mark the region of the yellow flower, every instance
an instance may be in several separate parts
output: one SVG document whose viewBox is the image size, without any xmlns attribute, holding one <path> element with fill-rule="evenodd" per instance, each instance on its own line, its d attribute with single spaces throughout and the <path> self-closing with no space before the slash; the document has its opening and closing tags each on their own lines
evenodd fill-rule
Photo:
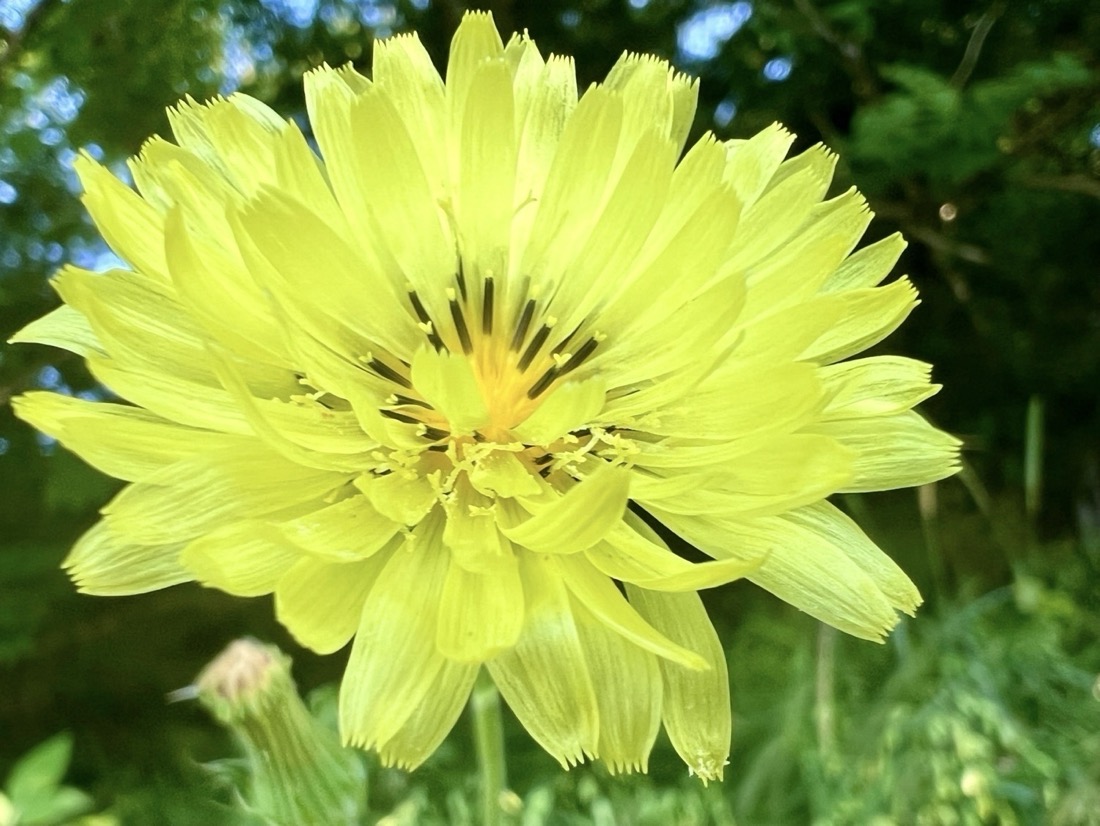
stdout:
<svg viewBox="0 0 1100 826">
<path fill-rule="evenodd" d="M 108 242 L 134 269 L 95 274 L 68 267 L 54 281 L 65 305 L 16 336 L 83 354 L 97 379 L 131 404 L 96 403 L 32 392 L 16 401 L 17 413 L 109 474 L 130 481 L 65 562 L 81 590 L 101 595 L 143 592 L 194 579 L 237 595 L 274 594 L 277 616 L 306 647 L 331 653 L 355 638 L 340 698 L 343 737 L 405 767 L 421 764 L 452 728 L 482 664 L 531 735 L 564 765 L 599 756 L 614 771 L 644 770 L 660 721 L 690 769 L 705 779 L 721 777 L 731 736 L 724 653 L 695 591 L 745 576 L 809 613 L 861 638 L 879 639 L 921 600 L 911 581 L 826 496 L 927 483 L 954 472 L 958 444 L 910 410 L 935 391 L 926 364 L 892 356 L 841 361 L 886 337 L 917 303 L 906 278 L 878 287 L 905 245 L 896 235 L 852 253 L 872 215 L 854 189 L 825 200 L 836 157 L 820 146 L 784 161 L 794 137 L 777 125 L 744 142 L 704 137 L 681 156 L 696 104 L 696 84 L 654 58 L 626 54 L 605 80 L 578 97 L 571 60 L 542 56 L 526 35 L 502 44 L 489 15 L 467 14 L 453 42 L 444 84 L 414 34 L 376 43 L 372 78 L 324 67 L 306 77 L 307 104 L 320 158 L 295 126 L 248 96 L 180 105 L 169 114 L 178 145 L 154 137 L 131 164 L 137 193 L 86 158 L 79 165 L 87 207 Z M 656 520 L 714 558 L 695 565 L 672 553 L 650 525 Z"/>
</svg>

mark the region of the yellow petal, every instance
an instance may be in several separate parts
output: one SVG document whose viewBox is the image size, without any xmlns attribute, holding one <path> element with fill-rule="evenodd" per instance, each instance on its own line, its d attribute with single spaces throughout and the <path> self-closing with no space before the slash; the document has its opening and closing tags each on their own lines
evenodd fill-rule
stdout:
<svg viewBox="0 0 1100 826">
<path fill-rule="evenodd" d="M 686 515 L 716 513 L 732 516 L 752 516 L 778 513 L 815 502 L 843 488 L 852 481 L 857 453 L 833 438 L 814 434 L 798 433 L 773 439 L 760 449 L 739 455 L 736 460 L 723 468 L 715 468 L 704 484 L 666 496 L 647 496 L 645 485 L 635 484 L 635 499 L 642 503 L 653 502 L 665 510 Z"/>
<path fill-rule="evenodd" d="M 578 95 L 575 70 L 571 57 L 551 56 L 535 77 L 529 79 L 522 69 L 517 73 L 515 94 L 518 106 L 526 101 L 526 111 L 519 140 L 515 200 L 517 205 L 534 203 L 540 198 L 566 124 L 577 104 Z M 513 249 L 522 249 L 526 244 L 526 230 L 513 237 Z M 527 209 L 524 214 L 533 217 L 533 210 Z M 523 225 L 529 230 L 529 222 Z"/>
<path fill-rule="evenodd" d="M 864 199 L 854 188 L 811 209 L 808 219 L 787 242 L 747 270 L 746 315 L 764 314 L 780 307 L 811 297 L 854 247 L 870 222 L 872 215 Z"/>
<path fill-rule="evenodd" d="M 453 354 L 445 350 L 437 350 L 424 343 L 414 355 L 411 366 L 411 380 L 416 389 L 428 403 L 447 418 L 452 433 L 459 435 L 470 434 L 489 423 L 490 415 L 468 359 L 461 355 Z"/>
<path fill-rule="evenodd" d="M 547 261 L 552 261 L 575 249 L 592 231 L 595 216 L 603 202 L 622 124 L 622 103 L 614 95 L 598 87 L 591 87 L 580 100 L 565 126 L 550 168 L 519 269 L 522 273 L 537 273 Z"/>
<path fill-rule="evenodd" d="M 793 363 L 764 368 L 750 363 L 733 367 L 724 375 L 715 375 L 682 402 L 658 413 L 650 429 L 656 433 L 694 438 L 705 437 L 726 439 L 737 438 L 744 439 L 790 429 L 793 423 L 803 420 L 823 405 L 823 392 L 815 369 L 812 365 Z"/>
<path fill-rule="evenodd" d="M 594 688 L 599 710 L 598 754 L 613 774 L 647 771 L 649 754 L 660 726 L 662 685 L 657 657 L 611 631 L 579 603 L 574 609 L 578 632 Z"/>
<path fill-rule="evenodd" d="M 663 136 L 670 138 L 675 145 L 677 154 L 682 150 L 694 117 L 698 94 L 698 81 L 676 71 L 666 61 L 651 55 L 624 53 L 608 73 L 604 85 L 622 94 L 626 102 L 627 119 L 625 132 L 637 135 L 650 128 L 659 128 Z"/>
<path fill-rule="evenodd" d="M 513 543 L 539 552 L 578 552 L 590 547 L 604 537 L 611 528 L 620 521 L 626 506 L 629 493 L 630 473 L 623 467 L 606 464 L 593 474 L 574 486 L 563 496 L 558 497 L 550 504 L 536 511 L 534 515 L 517 526 L 500 528 Z"/>
<path fill-rule="evenodd" d="M 794 606 L 839 629 L 858 637 L 878 641 L 898 623 L 897 611 L 912 608 L 911 600 L 893 604 L 872 577 L 849 553 L 847 544 L 870 542 L 857 530 L 822 532 L 798 517 L 798 511 L 782 515 L 741 521 L 713 516 L 681 517 L 653 508 L 654 515 L 672 529 L 705 552 L 717 558 L 754 559 L 766 554 L 765 562 L 748 578 Z"/>
<path fill-rule="evenodd" d="M 241 438 L 182 426 L 136 407 L 94 402 L 47 392 L 31 392 L 11 400 L 16 415 L 59 441 L 94 467 L 111 476 L 129 481 L 143 481 L 169 464 L 205 451 L 230 450 L 241 443 Z"/>
<path fill-rule="evenodd" d="M 812 209 L 821 199 L 828 185 L 828 180 L 822 180 L 815 169 L 807 168 L 793 175 L 768 191 L 746 210 L 739 223 L 737 235 L 731 248 L 731 257 L 727 265 L 731 270 L 742 270 L 756 264 L 783 244 L 795 241 L 803 221 L 810 215 Z"/>
<path fill-rule="evenodd" d="M 493 450 L 478 458 L 468 473 L 469 480 L 478 491 L 484 494 L 506 497 L 537 496 L 543 488 L 529 467 L 521 462 L 513 453 L 503 450 Z"/>
<path fill-rule="evenodd" d="M 501 57 L 503 53 L 503 44 L 490 13 L 477 11 L 466 11 L 463 16 L 450 45 L 446 74 L 446 90 L 450 119 L 452 140 L 459 134 L 468 94 L 478 68 L 489 59 Z"/>
<path fill-rule="evenodd" d="M 855 452 L 853 464 L 854 476 L 841 490 L 851 492 L 892 489 L 930 483 L 951 476 L 959 470 L 959 440 L 933 427 L 917 413 L 910 411 L 895 415 L 826 422 L 813 426 L 815 431 L 833 438 Z"/>
<path fill-rule="evenodd" d="M 568 433 L 594 422 L 604 406 L 606 391 L 606 380 L 598 375 L 579 381 L 566 381 L 552 388 L 542 402 L 528 418 L 510 430 L 526 444 L 547 445 Z"/>
<path fill-rule="evenodd" d="M 155 138 L 144 146 L 141 156 L 132 166 L 134 177 L 146 199 L 158 203 L 159 208 L 166 212 L 175 206 L 183 212 L 188 226 L 195 233 L 221 249 L 232 250 L 232 237 L 224 218 L 227 207 L 239 203 L 242 196 L 215 160 Z"/>
<path fill-rule="evenodd" d="M 374 42 L 372 80 L 393 102 L 415 143 L 418 156 L 428 175 L 429 180 L 442 185 L 446 178 L 446 142 L 444 138 L 445 92 L 443 83 L 416 33 L 405 33 Z"/>
<path fill-rule="evenodd" d="M 596 754 L 599 723 L 597 701 L 565 586 L 546 558 L 522 553 L 519 560 L 527 607 L 524 628 L 516 645 L 488 662 L 487 666 L 504 699 L 531 736 L 566 769 Z"/>
<path fill-rule="evenodd" d="M 351 562 L 374 556 L 401 530 L 402 525 L 383 516 L 370 504 L 366 496 L 357 495 L 289 521 L 280 523 L 278 527 L 289 540 L 310 553 L 331 562 Z"/>
<path fill-rule="evenodd" d="M 222 384 L 235 402 L 255 433 L 274 451 L 290 461 L 310 468 L 353 473 L 364 466 L 363 455 L 344 456 L 342 451 L 315 450 L 305 446 L 295 437 L 301 429 L 314 436 L 309 408 L 295 405 L 284 405 L 276 400 L 267 401 L 256 397 L 247 385 L 238 360 L 219 347 L 211 344 L 208 348 L 212 364 Z M 360 449 L 366 451 L 376 446 L 369 438 L 356 440 L 354 436 L 347 441 L 353 446 L 358 440 Z M 323 416 L 323 407 L 317 404 L 315 414 Z"/>
<path fill-rule="evenodd" d="M 837 322 L 829 328 L 800 355 L 801 360 L 811 360 L 823 364 L 836 361 L 863 350 L 883 339 L 898 327 L 918 303 L 915 290 L 907 278 L 903 277 L 886 286 L 845 291 L 825 296 L 837 301 L 840 307 L 840 314 Z"/>
<path fill-rule="evenodd" d="M 311 326 L 317 338 L 332 345 L 341 325 L 361 336 L 363 349 L 353 356 L 365 356 L 370 340 L 399 354 L 411 354 L 413 342 L 421 338 L 408 312 L 399 304 L 393 283 L 372 256 L 368 245 L 355 244 L 354 237 L 342 237 L 309 209 L 277 190 L 265 189 L 238 215 L 234 224 L 247 238 L 238 237 L 243 255 L 251 272 L 264 287 L 270 289 L 286 313 L 297 321 L 311 322 L 318 317 L 307 308 L 296 309 L 295 303 L 311 304 L 323 316 Z M 317 273 L 325 273 L 324 290 L 317 289 Z"/>
<path fill-rule="evenodd" d="M 810 529 L 826 537 L 838 547 L 869 576 L 894 607 L 910 615 L 914 614 L 922 599 L 915 585 L 896 563 L 878 548 L 863 532 L 855 522 L 830 503 L 824 501 L 793 511 L 785 517 L 792 524 Z"/>
<path fill-rule="evenodd" d="M 397 549 L 378 577 L 366 600 L 341 688 L 339 705 L 340 729 L 346 744 L 374 749 L 390 740 L 410 718 L 421 703 L 441 702 L 450 707 L 451 698 L 433 698 L 429 692 L 446 661 L 435 646 L 439 601 L 447 569 L 447 555 L 440 545 L 441 521 L 438 517 L 418 528 L 415 544 Z"/>
<path fill-rule="evenodd" d="M 492 571 L 472 573 L 452 559 L 449 566 L 441 597 L 436 643 L 439 650 L 447 659 L 470 663 L 485 662 L 513 645 L 519 636 L 524 621 L 524 594 L 515 557 L 510 555 L 500 558 Z"/>
<path fill-rule="evenodd" d="M 366 494 L 371 504 L 380 514 L 397 523 L 410 526 L 418 524 L 430 511 L 438 499 L 437 489 L 429 479 L 410 470 L 397 469 L 382 475 L 362 475 L 354 481 L 355 485 Z"/>
<path fill-rule="evenodd" d="M 221 168 L 240 191 L 249 195 L 260 185 L 275 181 L 274 150 L 279 135 L 285 126 L 285 121 L 263 103 L 246 95 L 237 93 L 226 99 L 216 99 L 204 105 L 187 107 L 186 103 L 181 104 L 177 111 L 189 110 L 184 117 L 192 119 L 192 129 L 195 121 L 201 122 L 202 143 L 208 145 L 214 163 Z M 189 146 L 187 141 L 181 139 L 181 144 L 200 152 L 201 146 Z M 173 122 L 173 129 L 182 120 L 178 115 Z"/>
<path fill-rule="evenodd" d="M 823 367 L 820 374 L 831 397 L 821 415 L 826 420 L 888 415 L 904 412 L 937 392 L 941 387 L 930 383 L 931 365 L 904 357 L 881 356 L 848 361 Z"/>
<path fill-rule="evenodd" d="M 349 226 L 364 227 L 370 221 L 365 200 L 367 193 L 361 189 L 354 173 L 354 155 L 357 150 L 356 139 L 350 124 L 350 106 L 358 94 L 372 87 L 371 81 L 360 77 L 353 71 L 334 70 L 325 64 L 307 73 L 303 78 L 307 111 L 311 127 L 320 147 L 327 178 Z"/>
<path fill-rule="evenodd" d="M 188 540 L 235 521 L 277 513 L 319 500 L 344 483 L 346 476 L 315 470 L 291 463 L 253 443 L 211 453 L 197 454 L 174 463 L 122 491 L 102 510 L 113 531 L 137 543 L 156 544 Z"/>
<path fill-rule="evenodd" d="M 395 766 L 411 772 L 424 762 L 439 746 L 449 733 L 465 708 L 478 672 L 478 665 L 454 662 L 446 660 L 433 680 L 427 694 L 430 700 L 419 704 L 398 731 L 378 749 L 382 765 Z"/>
<path fill-rule="evenodd" d="M 388 560 L 388 554 L 378 554 L 366 560 L 344 563 L 336 563 L 307 558 L 299 559 L 284 573 L 275 586 L 275 606 L 277 618 L 291 633 L 299 643 L 320 654 L 333 653 L 346 645 L 356 631 L 367 596 Z"/>
<path fill-rule="evenodd" d="M 269 299 L 257 286 L 252 277 L 239 259 L 191 236 L 185 225 L 182 211 L 177 206 L 168 213 L 165 226 L 165 251 L 171 276 L 181 301 L 187 308 L 191 317 L 200 323 L 205 330 L 235 353 L 246 358 L 285 367 L 290 366 L 283 335 L 271 310 Z M 233 314 L 227 314 L 226 307 L 234 308 Z"/>
<path fill-rule="evenodd" d="M 627 584 L 626 589 L 632 605 L 647 621 L 673 641 L 700 654 L 710 667 L 704 670 L 689 670 L 666 660 L 659 661 L 663 684 L 662 716 L 665 728 L 675 749 L 691 770 L 704 781 L 721 780 L 730 749 L 732 723 L 728 676 L 724 652 L 699 597 L 694 593 L 672 594 L 658 593 Z"/>
<path fill-rule="evenodd" d="M 443 502 L 446 518 L 446 524 L 443 534 L 443 541 L 451 552 L 453 562 L 474 573 L 490 572 L 503 560 L 512 554 L 510 543 L 497 530 L 497 518 L 492 499 L 474 490 L 465 477 L 460 477 L 451 496 Z"/>
<path fill-rule="evenodd" d="M 778 124 L 773 124 L 748 140 L 726 142 L 727 156 L 725 179 L 734 189 L 743 204 L 753 204 L 771 180 L 794 140 L 794 135 Z"/>
<path fill-rule="evenodd" d="M 717 280 L 687 303 L 676 300 L 674 310 L 659 317 L 659 323 L 646 330 L 637 329 L 618 347 L 611 345 L 604 350 L 598 350 L 589 363 L 592 369 L 599 368 L 607 377 L 609 386 L 641 385 L 643 389 L 627 398 L 632 412 L 650 412 L 665 405 L 672 398 L 684 396 L 699 380 L 728 359 L 732 347 L 722 342 L 730 334 L 732 318 L 736 317 L 744 288 L 734 279 Z M 661 392 L 660 401 L 645 397 L 648 389 Z M 610 403 L 604 417 L 612 415 Z M 645 387 L 660 379 L 655 386 Z"/>
<path fill-rule="evenodd" d="M 309 210 L 322 218 L 328 225 L 343 231 L 347 224 L 326 178 L 323 165 L 308 144 L 297 125 L 291 120 L 279 136 L 275 148 L 275 179 L 277 187 L 305 205 Z"/>
<path fill-rule="evenodd" d="M 674 171 L 667 201 L 642 250 L 623 277 L 623 287 L 607 308 L 604 323 L 610 329 L 646 330 L 667 318 L 687 296 L 692 297 L 715 276 L 737 228 L 742 205 L 730 188 L 721 182 L 720 171 L 723 158 L 721 146 L 712 140 L 705 139 L 694 146 Z M 736 304 L 727 307 L 727 325 L 737 314 Z"/>
<path fill-rule="evenodd" d="M 85 357 L 94 354 L 103 354 L 102 346 L 92 329 L 86 317 L 74 308 L 64 304 L 46 315 L 30 323 L 11 336 L 8 343 L 37 343 L 61 348 Z"/>
<path fill-rule="evenodd" d="M 822 292 L 836 292 L 874 287 L 879 284 L 893 268 L 907 244 L 900 233 L 895 233 L 856 252 L 843 262 L 826 280 L 822 287 Z"/>
<path fill-rule="evenodd" d="M 67 266 L 54 280 L 54 284 L 66 302 L 87 317 L 97 337 L 113 359 L 138 368 L 167 373 L 185 380 L 215 388 L 220 387 L 204 347 L 205 334 L 193 321 L 186 309 L 175 298 L 169 284 L 119 269 L 97 274 Z M 289 386 L 289 372 L 258 368 L 251 371 L 273 396 Z"/>
<path fill-rule="evenodd" d="M 586 552 L 586 556 L 595 568 L 608 577 L 652 590 L 677 592 L 698 590 L 725 584 L 748 575 L 757 569 L 765 557 L 752 561 L 729 559 L 692 563 L 671 552 L 663 543 L 644 537 L 625 523 L 610 533 L 608 539 L 595 545 Z"/>
<path fill-rule="evenodd" d="M 102 166 L 83 153 L 75 159 L 73 166 L 79 177 L 84 190 L 83 202 L 108 245 L 122 258 L 143 273 L 164 278 L 168 275 L 163 246 L 164 230 L 164 218 L 154 208 Z"/>
<path fill-rule="evenodd" d="M 371 152 L 363 152 L 360 147 L 352 156 L 346 172 L 351 178 L 351 185 L 361 188 L 367 203 L 367 225 L 359 227 L 358 247 L 372 250 L 380 259 L 392 282 L 398 285 L 412 284 L 436 324 L 450 316 L 445 293 L 438 286 L 454 276 L 456 245 L 444 213 L 440 210 L 410 134 L 390 98 L 379 89 L 372 88 L 359 96 L 350 106 L 350 125 L 351 135 L 371 135 Z"/>
<path fill-rule="evenodd" d="M 788 306 L 762 316 L 744 317 L 730 330 L 729 335 L 735 342 L 736 361 L 766 360 L 773 361 L 796 359 L 818 339 L 827 335 L 830 329 L 841 323 L 845 305 L 833 295 L 816 296 L 808 301 Z"/>
<path fill-rule="evenodd" d="M 301 551 L 264 523 L 252 521 L 238 521 L 215 530 L 187 544 L 181 555 L 181 562 L 199 582 L 237 596 L 256 596 L 271 593 L 281 578 L 301 557 Z"/>
<path fill-rule="evenodd" d="M 463 263 L 469 274 L 507 273 L 517 154 L 512 78 L 508 65 L 501 59 L 484 61 L 472 69 L 461 115 L 459 166 L 457 197 L 457 223 Z"/>
<path fill-rule="evenodd" d="M 710 667 L 699 655 L 672 642 L 647 623 L 629 604 L 611 580 L 602 574 L 586 559 L 578 555 L 554 557 L 568 588 L 577 601 L 584 605 L 600 621 L 629 641 L 654 654 L 691 669 L 702 669 Z"/>
<path fill-rule="evenodd" d="M 222 390 L 213 389 L 207 384 L 191 380 L 153 366 L 135 366 L 120 363 L 112 359 L 89 356 L 87 362 L 90 371 L 95 378 L 119 396 L 164 418 L 187 426 L 249 436 L 253 436 L 253 430 L 229 394 Z"/>
<path fill-rule="evenodd" d="M 194 580 L 194 575 L 180 563 L 180 554 L 184 544 L 177 542 L 159 545 L 134 544 L 116 536 L 104 522 L 99 522 L 86 532 L 76 543 L 63 564 L 80 592 L 101 596 L 118 596 L 143 593 Z"/>
<path fill-rule="evenodd" d="M 554 307 L 560 309 L 561 330 L 572 330 L 585 319 L 596 306 L 605 303 L 614 290 L 614 280 L 606 277 L 606 273 L 626 271 L 648 239 L 665 201 L 675 164 L 675 149 L 670 140 L 651 131 L 640 137 L 625 163 L 621 173 L 605 194 L 602 205 L 586 205 L 594 214 L 587 227 L 578 230 L 568 246 L 562 245 L 553 251 L 552 256 L 537 263 L 534 270 L 539 277 L 558 281 Z"/>
</svg>

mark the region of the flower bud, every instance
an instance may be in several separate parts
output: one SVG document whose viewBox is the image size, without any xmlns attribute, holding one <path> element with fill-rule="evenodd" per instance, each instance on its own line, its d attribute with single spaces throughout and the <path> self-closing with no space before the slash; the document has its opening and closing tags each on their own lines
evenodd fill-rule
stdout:
<svg viewBox="0 0 1100 826">
<path fill-rule="evenodd" d="M 281 826 L 303 826 L 357 823 L 365 807 L 366 788 L 364 767 L 355 754 L 341 747 L 336 734 L 319 723 L 309 713 L 298 694 L 290 673 L 291 660 L 277 648 L 246 638 L 233 642 L 209 664 L 196 679 L 197 698 L 220 723 L 229 728 L 243 745 L 250 768 L 250 786 L 245 795 L 249 807 L 274 824 Z"/>
</svg>

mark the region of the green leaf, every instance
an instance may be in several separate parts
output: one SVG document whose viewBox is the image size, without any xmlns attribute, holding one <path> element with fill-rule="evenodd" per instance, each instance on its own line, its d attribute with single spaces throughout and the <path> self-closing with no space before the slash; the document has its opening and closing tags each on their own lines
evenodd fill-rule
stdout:
<svg viewBox="0 0 1100 826">
<path fill-rule="evenodd" d="M 58 826 L 69 823 L 71 819 L 88 811 L 92 808 L 94 800 L 88 795 L 74 787 L 58 787 L 49 797 L 38 800 L 34 805 L 19 807 L 20 818 L 18 822 L 22 826 Z"/>
<path fill-rule="evenodd" d="M 70 733 L 62 732 L 37 745 L 23 756 L 16 764 L 9 775 L 6 786 L 7 793 L 17 808 L 24 809 L 28 803 L 36 798 L 51 794 L 57 789 L 68 767 L 71 758 L 73 739 Z"/>
</svg>

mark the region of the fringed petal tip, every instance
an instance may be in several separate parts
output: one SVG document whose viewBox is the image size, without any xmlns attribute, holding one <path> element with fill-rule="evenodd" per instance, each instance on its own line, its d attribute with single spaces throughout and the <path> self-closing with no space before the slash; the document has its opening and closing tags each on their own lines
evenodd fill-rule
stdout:
<svg viewBox="0 0 1100 826">
<path fill-rule="evenodd" d="M 574 748 L 568 752 L 554 753 L 550 754 L 565 770 L 569 770 L 582 764 L 598 759 L 598 754 L 583 747 L 579 744 L 574 744 Z"/>
<path fill-rule="evenodd" d="M 389 750 L 384 747 L 380 749 L 372 749 L 377 753 L 379 760 L 383 767 L 388 768 L 393 768 L 407 772 L 412 772 L 421 766 L 426 758 L 422 757 L 415 760 L 407 758 L 405 755 Z M 356 744 L 344 744 L 353 746 Z"/>
<path fill-rule="evenodd" d="M 604 763 L 609 773 L 613 776 L 623 775 L 642 774 L 648 773 L 648 758 L 640 758 L 628 761 L 609 759 L 605 758 Z"/>
<path fill-rule="evenodd" d="M 723 782 L 724 774 L 724 768 L 730 763 L 725 755 L 718 756 L 711 754 L 692 755 L 688 761 L 688 770 L 689 776 L 697 776 L 705 787 L 711 781 Z"/>
</svg>

